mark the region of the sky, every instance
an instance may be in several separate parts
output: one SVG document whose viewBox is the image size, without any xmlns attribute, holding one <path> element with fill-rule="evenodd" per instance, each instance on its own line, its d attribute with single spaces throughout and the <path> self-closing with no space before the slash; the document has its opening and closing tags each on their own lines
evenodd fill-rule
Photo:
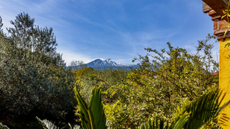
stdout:
<svg viewBox="0 0 230 129">
<path fill-rule="evenodd" d="M 141 55 L 146 55 L 144 48 L 148 48 L 148 47 L 159 50 L 167 47 L 167 42 L 169 42 L 175 47 L 180 47 L 188 49 L 191 53 L 195 52 L 195 48 L 198 44 L 197 40 L 204 40 L 208 33 L 213 34 L 213 23 L 208 14 L 203 13 L 202 6 L 202 0 L 0 0 L 0 15 L 3 20 L 3 24 L 4 32 L 6 32 L 6 27 L 12 27 L 10 21 L 15 19 L 17 15 L 23 12 L 28 13 L 31 18 L 35 18 L 35 25 L 39 25 L 41 27 L 52 27 L 58 43 L 57 52 L 62 53 L 62 56 L 68 66 L 72 60 L 87 63 L 97 58 L 109 59 L 109 58 L 120 63 L 133 64 L 132 59 Z M 218 44 L 214 46 L 213 53 L 218 55 Z"/>
</svg>

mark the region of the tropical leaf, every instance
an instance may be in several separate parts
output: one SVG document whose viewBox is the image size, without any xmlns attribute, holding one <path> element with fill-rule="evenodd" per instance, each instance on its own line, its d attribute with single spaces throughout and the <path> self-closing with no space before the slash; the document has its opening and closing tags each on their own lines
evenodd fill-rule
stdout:
<svg viewBox="0 0 230 129">
<path fill-rule="evenodd" d="M 213 120 L 217 118 L 218 114 L 230 103 L 230 101 L 226 102 L 222 107 L 220 107 L 221 101 L 222 103 L 224 96 L 225 98 L 225 93 L 223 96 L 221 91 L 220 93 L 218 88 L 217 88 L 215 89 L 203 94 L 202 96 L 198 98 L 194 101 L 187 105 L 186 105 L 183 113 L 189 112 L 191 113 L 190 116 L 185 124 L 184 129 L 197 129 L 207 124 Z"/>
<path fill-rule="evenodd" d="M 78 107 L 79 115 L 81 120 L 81 124 L 83 128 L 84 129 L 106 129 L 106 118 L 104 112 L 103 106 L 101 98 L 101 91 L 99 87 L 95 87 L 93 88 L 89 107 L 87 106 L 85 101 L 83 100 L 76 87 L 74 88 L 75 92 L 75 95 L 78 102 L 79 108 Z"/>
<path fill-rule="evenodd" d="M 219 114 L 230 102 L 230 101 L 226 102 L 223 106 L 219 107 L 222 102 L 225 96 L 226 95 L 221 92 L 220 93 L 218 88 L 215 89 L 210 91 L 206 93 L 205 93 L 194 101 L 184 107 L 183 108 L 182 113 L 174 119 L 171 123 L 172 124 L 168 124 L 168 121 L 158 117 L 153 118 L 155 119 L 150 118 L 147 122 L 138 127 L 140 128 L 139 129 L 187 129 L 198 129 L 205 126 L 206 125 L 215 119 L 216 119 Z"/>
<path fill-rule="evenodd" d="M 154 118 L 149 118 L 147 122 L 142 124 L 143 125 L 139 126 L 139 129 L 182 129 L 185 123 L 186 123 L 189 116 L 189 114 L 188 113 L 184 113 L 184 114 L 176 118 L 175 121 L 172 122 L 172 124 L 169 124 L 169 121 L 164 119 L 157 116 L 153 119 Z"/>
<path fill-rule="evenodd" d="M 86 104 L 86 103 L 82 98 L 75 85 L 74 89 L 76 98 L 78 102 L 78 104 L 79 116 L 81 120 L 81 124 L 83 129 L 92 129 L 91 126 L 90 118 L 87 105 Z"/>
<path fill-rule="evenodd" d="M 176 118 L 175 119 L 171 124 L 170 128 L 168 129 L 182 129 L 187 121 L 190 115 L 189 113 L 185 112 L 185 113 L 181 115 Z"/>
<path fill-rule="evenodd" d="M 100 88 L 94 88 L 92 91 L 92 96 L 90 102 L 89 108 L 90 114 L 92 118 L 91 118 L 93 122 L 93 124 L 92 122 L 94 128 L 92 129 L 106 129 L 106 118 L 104 112 L 103 106 L 101 98 L 101 92 Z"/>
<path fill-rule="evenodd" d="M 140 127 L 139 125 L 139 129 L 161 129 L 165 128 L 168 129 L 168 121 L 165 120 L 157 116 L 153 119 L 154 118 L 149 118 L 147 122 L 142 124 Z"/>
</svg>

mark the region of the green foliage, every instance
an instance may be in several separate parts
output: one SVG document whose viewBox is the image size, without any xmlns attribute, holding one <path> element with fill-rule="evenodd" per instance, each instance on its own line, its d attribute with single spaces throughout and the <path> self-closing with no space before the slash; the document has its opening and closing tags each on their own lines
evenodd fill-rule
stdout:
<svg viewBox="0 0 230 129">
<path fill-rule="evenodd" d="M 103 94 L 102 98 L 104 102 L 110 101 L 110 99 L 109 95 L 107 95 L 106 96 L 105 91 L 113 85 L 115 85 L 118 83 L 123 82 L 127 75 L 127 71 L 122 69 L 112 69 L 112 68 L 101 71 L 97 70 L 93 70 L 90 68 L 83 68 L 81 71 L 81 69 L 76 71 L 75 74 L 76 81 L 75 82 L 79 91 L 81 95 L 88 104 L 91 96 L 91 93 L 87 91 L 92 91 L 93 87 L 98 86 L 100 86 L 102 90 L 102 94 Z M 79 74 L 80 76 L 76 75 Z M 83 71 L 85 72 L 82 72 Z"/>
<path fill-rule="evenodd" d="M 182 107 L 181 112 L 176 117 L 171 120 L 167 120 L 161 117 L 157 116 L 153 118 L 149 118 L 148 121 L 139 126 L 139 129 L 195 129 L 208 127 L 206 125 L 216 118 L 221 111 L 227 106 L 229 105 L 230 101 L 226 102 L 221 108 L 220 104 L 225 96 L 220 92 L 218 88 L 209 91 L 205 93 L 201 96 L 189 104 Z M 80 112 L 80 116 L 82 123 L 83 129 L 92 129 L 90 128 L 99 129 L 104 129 L 106 128 L 105 123 L 106 120 L 103 108 L 103 106 L 100 93 L 100 88 L 94 88 L 92 92 L 92 97 L 90 102 L 90 106 L 88 107 L 75 87 L 75 89 L 74 87 L 76 97 L 78 101 L 79 105 L 78 111 Z M 44 129 L 58 129 L 58 127 L 56 126 L 51 122 L 47 120 L 42 120 L 37 117 L 35 118 L 40 122 Z M 0 124 L 0 128 L 5 128 L 8 127 L 1 124 Z M 75 125 L 73 129 L 78 128 L 80 127 Z"/>
<path fill-rule="evenodd" d="M 169 122 L 171 121 L 160 118 L 156 117 L 154 119 L 150 119 L 139 127 L 141 129 L 168 129 L 174 129 L 172 128 L 179 129 L 198 129 L 202 127 L 203 128 L 212 128 L 207 125 L 212 121 L 216 119 L 221 110 L 222 110 L 227 106 L 229 105 L 230 101 L 226 102 L 222 107 L 220 107 L 220 103 L 221 103 L 225 95 L 222 95 L 218 88 L 205 93 L 201 96 L 192 102 L 181 109 L 182 111 L 173 119 L 171 123 Z"/>
<path fill-rule="evenodd" d="M 160 87 L 154 84 L 154 78 L 148 74 L 138 75 L 134 73 L 136 72 L 130 72 L 127 77 L 128 79 L 122 83 L 115 85 L 111 86 L 107 91 L 107 94 L 110 95 L 111 99 L 114 103 L 114 104 L 107 103 L 105 106 L 107 117 L 111 124 L 109 125 L 112 127 L 117 128 L 121 127 L 126 128 L 133 128 L 147 120 L 147 119 L 150 115 L 158 113 L 160 115 L 163 113 L 161 108 L 159 108 L 159 106 L 164 104 L 162 103 L 167 101 L 161 100 L 162 92 L 158 90 Z"/>
<path fill-rule="evenodd" d="M 71 61 L 71 63 L 69 67 L 74 71 L 76 71 L 80 69 L 83 69 L 87 67 L 86 64 L 85 65 L 83 61 Z"/>
<path fill-rule="evenodd" d="M 7 37 L 1 30 L 0 37 L 0 117 L 10 114 L 11 118 L 24 115 L 33 118 L 36 116 L 51 119 L 52 121 L 38 119 L 45 128 L 59 128 L 57 127 L 67 128 L 67 124 L 60 122 L 58 124 L 52 120 L 62 120 L 68 121 L 66 116 L 73 112 L 74 108 L 78 101 L 78 111 L 75 113 L 80 116 L 82 127 L 86 129 L 101 129 L 106 128 L 106 123 L 109 128 L 136 128 L 141 125 L 139 128 L 183 128 L 198 128 L 203 126 L 210 127 L 214 127 L 209 123 L 217 123 L 214 120 L 218 114 L 227 104 L 219 108 L 218 96 L 219 91 L 213 90 L 204 94 L 203 93 L 208 90 L 218 86 L 218 76 L 213 76 L 212 73 L 218 70 L 218 63 L 213 59 L 211 51 L 214 45 L 207 42 L 216 37 L 208 35 L 205 40 L 199 42 L 196 54 L 192 54 L 183 48 L 175 48 L 168 42 L 168 50 L 162 49 L 159 51 L 150 48 L 146 48 L 148 55 L 133 59 L 140 61 L 140 68 L 129 72 L 121 69 L 116 70 L 112 68 L 101 71 L 88 67 L 82 65 L 80 70 L 77 66 L 82 62 L 72 62 L 76 69 L 66 68 L 61 54 L 55 52 L 57 44 L 53 32 L 52 28 L 40 28 L 34 25 L 34 19 L 31 19 L 28 14 L 21 13 L 11 22 L 14 27 L 7 29 L 11 37 Z M 2 26 L 0 17 L 0 31 Z M 176 107 L 179 111 L 175 112 Z M 92 94 L 88 92 L 92 90 Z M 76 99 L 74 99 L 74 91 Z M 103 106 L 102 99 L 105 104 Z M 70 119 L 74 120 L 72 116 Z"/>
<path fill-rule="evenodd" d="M 94 69 L 91 67 L 87 67 L 80 69 L 75 72 L 75 75 L 77 80 L 82 78 L 88 74 L 93 73 Z"/>
<path fill-rule="evenodd" d="M 217 87 L 216 89 L 212 89 L 196 99 L 190 103 L 181 108 L 181 112 L 179 112 L 177 116 L 170 120 L 167 120 L 163 118 L 156 116 L 154 119 L 150 118 L 147 122 L 138 127 L 141 129 L 157 129 L 155 128 L 164 129 L 192 129 L 205 128 L 212 121 L 216 119 L 218 115 L 225 107 L 229 105 L 230 101 L 226 102 L 223 106 L 219 106 L 225 96 L 221 93 Z M 95 102 L 94 109 L 94 110 L 90 110 L 90 107 L 88 108 L 78 92 L 75 86 L 75 90 L 76 96 L 78 100 L 80 108 L 80 115 L 82 123 L 83 128 L 90 128 L 94 125 L 91 123 L 90 125 L 91 117 L 90 119 L 91 114 L 96 114 L 92 116 L 98 116 L 98 122 L 103 121 L 103 126 L 105 123 L 105 118 L 103 117 L 99 117 L 99 114 L 103 114 L 103 108 L 102 103 L 99 96 L 98 95 L 93 93 L 95 89 L 92 92 L 92 98 L 90 104 L 94 103 Z M 97 106 L 100 110 L 99 111 L 95 109 Z M 117 125 L 119 126 L 115 128 L 122 128 L 122 126 Z M 98 92 L 99 93 L 100 93 L 100 89 L 98 87 Z"/>
<path fill-rule="evenodd" d="M 51 28 L 40 28 L 34 25 L 34 19 L 31 19 L 28 14 L 20 13 L 12 23 L 13 27 L 8 29 L 10 36 L 9 38 L 2 33 L 0 33 L 0 79 L 1 103 L 4 104 L 0 109 L 6 108 L 5 112 L 9 112 L 11 118 L 26 115 L 33 118 L 37 115 L 40 117 L 44 117 L 61 120 L 67 120 L 66 116 L 73 113 L 74 107 L 76 104 L 76 100 L 74 100 L 74 94 L 73 90 L 74 84 L 74 77 L 72 71 L 68 69 L 65 69 L 65 64 L 60 54 L 56 52 L 57 43 Z"/>
<path fill-rule="evenodd" d="M 218 78 L 211 75 L 216 71 L 218 67 L 218 63 L 215 61 L 211 55 L 211 50 L 213 47 L 213 45 L 208 43 L 209 40 L 216 37 L 208 35 L 204 41 L 199 41 L 199 44 L 197 48 L 197 52 L 195 55 L 188 53 L 186 49 L 180 48 L 173 48 L 170 43 L 167 43 L 170 51 L 165 51 L 163 48 L 160 52 L 154 49 L 149 48 L 145 49 L 149 52 L 152 52 L 156 55 L 147 54 L 145 57 L 139 56 L 142 66 L 142 70 L 146 70 L 153 73 L 153 77 L 154 75 L 159 80 L 161 80 L 160 83 L 165 86 L 167 85 L 171 85 L 170 90 L 174 95 L 183 97 L 187 97 L 191 100 L 200 95 L 209 87 L 214 84 L 218 83 Z M 200 53 L 203 48 L 203 55 Z M 152 58 L 152 61 L 149 60 Z"/>
<path fill-rule="evenodd" d="M 182 129 L 184 125 L 187 121 L 187 119 L 189 116 L 188 112 L 186 115 L 186 113 L 174 120 L 171 125 L 170 123 L 169 125 L 169 121 L 164 119 L 157 116 L 153 119 L 154 118 L 149 118 L 147 122 L 142 124 L 143 125 L 139 126 L 139 129 Z"/>
<path fill-rule="evenodd" d="M 118 128 L 133 128 L 139 125 L 148 119 L 149 116 L 155 117 L 156 116 L 162 116 L 171 119 L 174 111 L 177 106 L 181 106 L 184 100 L 190 101 L 194 100 L 201 95 L 207 90 L 217 86 L 218 82 L 218 76 L 213 76 L 212 73 L 217 70 L 218 64 L 211 55 L 212 44 L 208 44 L 208 41 L 215 37 L 208 35 L 206 40 L 200 41 L 195 55 L 188 53 L 186 49 L 180 48 L 173 48 L 169 42 L 168 45 L 168 51 L 164 49 L 159 51 L 149 48 L 145 49 L 149 52 L 146 56 L 139 56 L 139 59 L 135 59 L 140 61 L 140 69 L 133 69 L 122 82 L 112 85 L 105 93 L 110 96 L 105 101 L 110 103 L 105 103 L 105 111 L 111 127 Z M 152 51 L 155 55 L 150 54 Z M 204 53 L 201 53 L 202 49 Z"/>
<path fill-rule="evenodd" d="M 104 113 L 103 104 L 101 98 L 101 90 L 99 87 L 95 87 L 92 91 L 92 95 L 91 97 L 89 106 L 87 106 L 86 102 L 83 100 L 76 87 L 74 89 L 76 98 L 78 102 L 78 109 L 79 113 L 75 113 L 78 115 L 79 114 L 81 120 L 81 124 L 83 128 L 84 129 L 106 129 L 106 118 Z"/>
<path fill-rule="evenodd" d="M 216 69 L 218 67 L 218 63 L 215 61 L 211 55 L 211 50 L 213 46 L 211 44 L 207 44 L 208 40 L 215 37 L 208 36 L 206 41 L 199 41 L 199 45 L 197 48 L 197 53 L 194 55 L 188 53 L 186 49 L 180 48 L 173 48 L 170 43 L 167 43 L 170 51 L 165 51 L 163 48 L 160 52 L 154 49 L 149 48 L 145 49 L 149 52 L 153 52 L 155 55 L 148 54 L 144 57 L 140 56 L 139 58 L 141 62 L 142 68 L 141 70 L 146 70 L 144 71 L 152 72 L 153 76 L 156 76 L 158 80 L 160 80 L 161 85 L 170 85 L 174 87 L 170 87 L 169 92 L 172 91 L 176 96 L 189 97 L 190 100 L 192 100 L 199 95 L 206 89 L 211 85 L 219 81 L 212 74 Z M 204 56 L 200 55 L 199 52 L 204 48 Z M 149 60 L 152 58 L 152 61 Z M 210 68 L 213 67 L 213 69 Z"/>
<path fill-rule="evenodd" d="M 222 96 L 222 91 L 221 93 L 217 87 L 215 90 L 212 90 L 206 93 L 205 93 L 194 101 L 184 107 L 184 111 L 181 113 L 190 112 L 191 112 L 190 116 L 184 127 L 186 128 L 184 129 L 199 128 L 210 122 L 215 119 L 216 119 L 221 110 L 222 110 L 227 106 L 229 105 L 230 101 L 227 102 L 222 106 L 219 105 L 222 103 L 224 96 L 225 98 L 225 94 L 223 95 Z"/>
</svg>

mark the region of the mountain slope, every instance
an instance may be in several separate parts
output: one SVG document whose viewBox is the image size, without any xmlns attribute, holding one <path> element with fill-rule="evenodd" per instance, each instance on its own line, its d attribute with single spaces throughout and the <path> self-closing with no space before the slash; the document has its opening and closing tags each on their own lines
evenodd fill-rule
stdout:
<svg viewBox="0 0 230 129">
<path fill-rule="evenodd" d="M 122 66 L 120 67 L 126 66 L 124 67 L 129 66 L 134 66 L 132 65 L 118 63 L 110 59 L 96 59 L 86 64 L 88 67 L 99 67 L 97 66 L 102 67 L 110 67 L 110 66 L 114 67 L 115 65 L 115 67 Z"/>
<path fill-rule="evenodd" d="M 138 65 L 130 64 L 124 64 L 116 62 L 110 59 L 94 59 L 94 60 L 86 64 L 84 64 L 85 66 L 95 68 L 93 69 L 99 70 L 103 70 L 107 69 L 111 67 L 114 69 L 123 68 L 121 69 L 131 70 L 131 68 L 139 68 L 139 66 Z M 70 68 L 70 67 L 74 69 L 80 69 L 83 67 L 81 66 L 68 66 L 65 68 Z"/>
<path fill-rule="evenodd" d="M 89 67 L 95 68 L 98 69 L 96 68 L 102 69 L 106 69 L 110 67 L 112 67 L 116 69 L 118 68 L 129 69 L 132 67 L 138 67 L 138 65 L 123 64 L 121 63 L 116 62 L 110 59 L 96 59 L 86 64 L 88 68 Z"/>
</svg>

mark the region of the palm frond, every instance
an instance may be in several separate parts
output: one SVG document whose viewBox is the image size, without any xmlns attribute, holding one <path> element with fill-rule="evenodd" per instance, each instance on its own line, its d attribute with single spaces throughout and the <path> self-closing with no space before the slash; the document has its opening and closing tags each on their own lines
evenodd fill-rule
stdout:
<svg viewBox="0 0 230 129">
<path fill-rule="evenodd" d="M 183 115 L 177 117 L 172 123 L 173 124 L 169 124 L 169 121 L 164 119 L 157 116 L 153 119 L 154 118 L 149 118 L 147 122 L 142 124 L 143 125 L 139 126 L 139 129 L 182 129 L 182 128 L 187 121 L 187 120 L 189 116 L 189 114 L 188 113 L 184 113 Z"/>
<path fill-rule="evenodd" d="M 149 118 L 147 122 L 140 125 L 139 128 L 140 129 L 163 129 L 165 127 L 167 129 L 168 129 L 168 121 L 165 120 L 161 118 L 156 116 L 153 120 L 153 118 Z"/>
<path fill-rule="evenodd" d="M 170 129 L 182 129 L 187 121 L 188 121 L 189 116 L 190 118 L 190 113 L 184 112 L 186 113 L 184 113 L 181 115 L 175 118 L 172 122 L 169 128 Z"/>
<path fill-rule="evenodd" d="M 202 127 L 215 119 L 216 119 L 219 114 L 230 102 L 230 100 L 226 102 L 223 106 L 220 106 L 221 102 L 222 103 L 225 96 L 226 95 L 221 92 L 220 92 L 218 88 L 215 89 L 205 93 L 194 101 L 189 104 L 184 106 L 181 113 L 170 123 L 172 124 L 168 124 L 168 121 L 158 117 L 152 118 L 150 118 L 147 122 L 142 124 L 139 128 L 140 129 L 189 129 L 198 129 Z"/>
<path fill-rule="evenodd" d="M 203 94 L 202 96 L 198 98 L 194 101 L 187 105 L 184 109 L 184 113 L 187 112 L 191 113 L 190 116 L 185 124 L 184 129 L 197 129 L 208 123 L 216 118 L 220 112 L 221 111 L 230 103 L 230 101 L 226 102 L 222 107 L 220 107 L 220 103 L 222 103 L 224 96 L 225 98 L 225 94 L 223 95 L 222 96 L 222 92 L 219 91 L 219 88 L 217 88 L 215 89 Z"/>
</svg>

